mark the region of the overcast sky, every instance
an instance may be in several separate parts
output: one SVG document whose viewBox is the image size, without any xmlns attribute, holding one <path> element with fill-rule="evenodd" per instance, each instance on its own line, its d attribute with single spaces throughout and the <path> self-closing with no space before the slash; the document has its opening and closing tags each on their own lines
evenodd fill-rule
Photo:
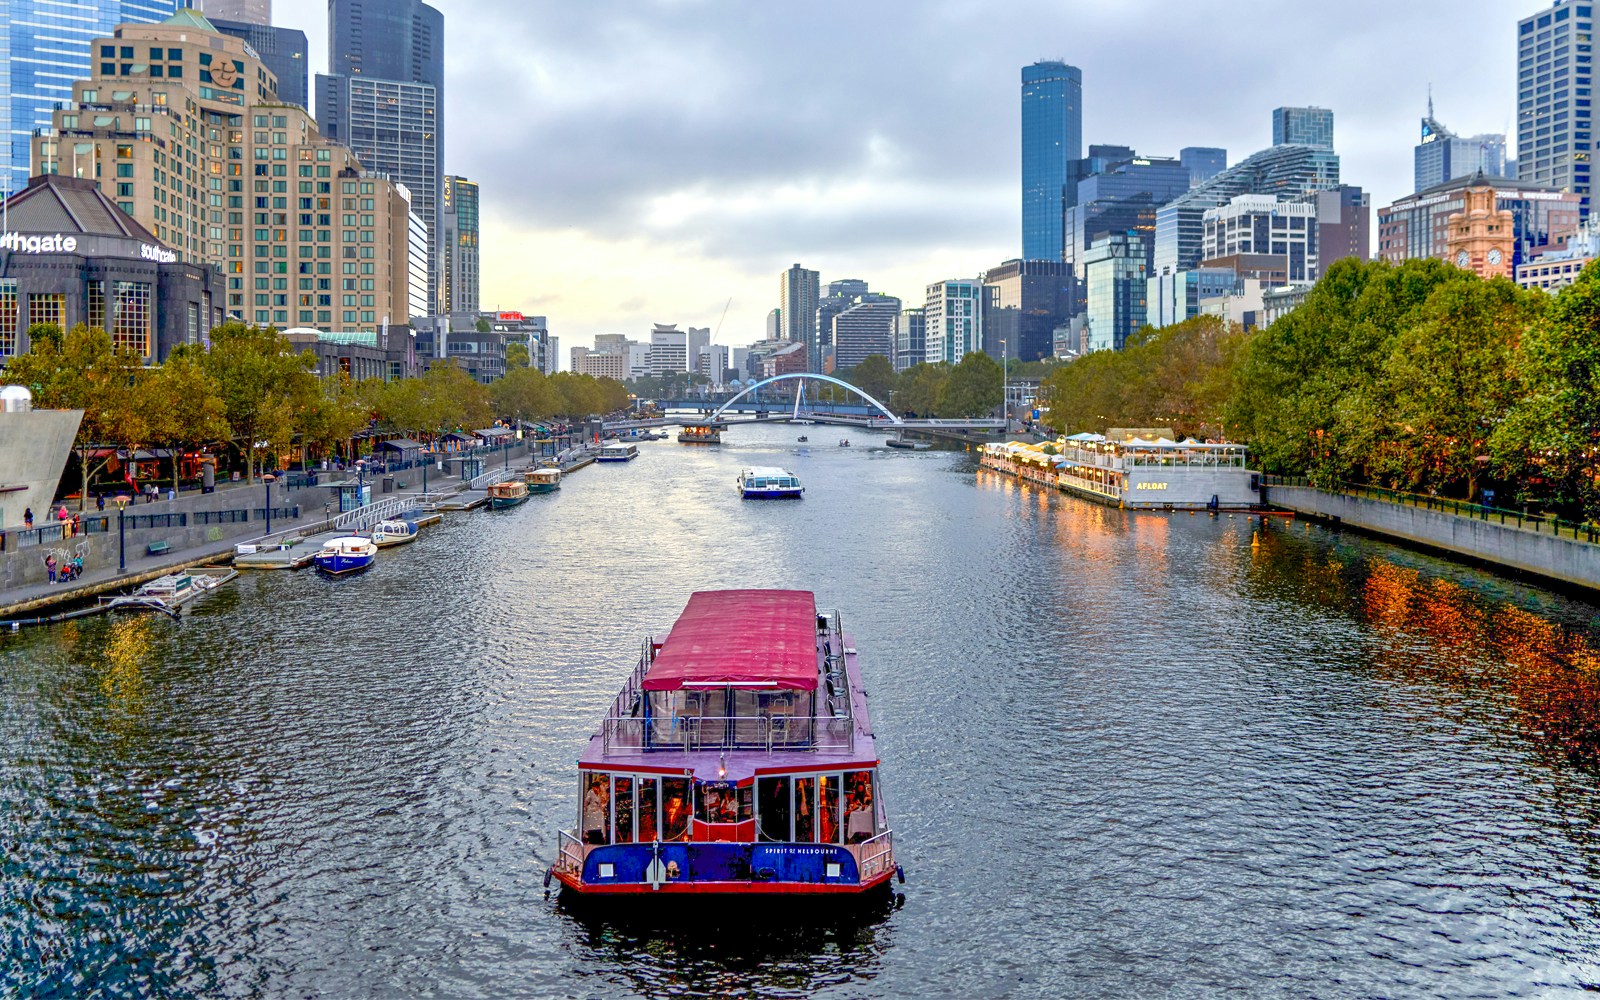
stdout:
<svg viewBox="0 0 1600 1000">
<path fill-rule="evenodd" d="M 1084 143 L 1127 144 L 1148 155 L 1173 155 L 1186 145 L 1226 147 L 1231 163 L 1270 144 L 1270 111 L 1281 104 L 1332 107 L 1344 179 L 1371 191 L 1375 208 L 1411 191 L 1412 153 L 1431 82 L 1439 119 L 1460 134 L 1507 131 L 1515 110 L 1515 21 L 1549 3 L 1424 0 L 1292 4 L 1262 0 L 957 0 L 772 3 L 759 0 L 435 0 L 447 19 L 446 170 L 480 182 L 483 196 L 483 305 L 546 315 L 563 351 L 605 332 L 645 337 L 653 322 L 720 328 L 716 343 L 742 345 L 761 338 L 782 270 L 799 261 L 829 280 L 852 276 L 916 305 L 932 280 L 971 276 L 1020 253 L 1020 66 L 1044 58 L 1063 58 L 1084 71 Z M 326 0 L 275 0 L 275 22 L 308 32 L 313 72 L 326 69 Z"/>
</svg>

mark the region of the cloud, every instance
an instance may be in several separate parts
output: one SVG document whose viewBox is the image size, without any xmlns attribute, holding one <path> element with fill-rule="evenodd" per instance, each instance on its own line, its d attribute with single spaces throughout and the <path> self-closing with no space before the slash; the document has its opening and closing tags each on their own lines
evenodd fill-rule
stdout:
<svg viewBox="0 0 1600 1000">
<path fill-rule="evenodd" d="M 1185 145 L 1225 146 L 1234 161 L 1269 144 L 1271 108 L 1289 103 L 1334 108 L 1345 181 L 1366 186 L 1379 206 L 1409 192 L 1417 124 L 1432 82 L 1441 119 L 1461 133 L 1503 130 L 1514 110 L 1514 22 L 1540 3 L 1348 0 L 1335 8 L 1254 0 L 1020 0 L 1007 4 L 961 0 L 815 2 L 802 7 L 738 0 L 586 0 L 582 3 L 529 3 L 524 0 L 436 0 L 447 19 L 446 167 L 483 185 L 485 301 L 545 311 L 568 345 L 601 332 L 647 331 L 647 318 L 711 326 L 732 294 L 728 327 L 756 337 L 777 297 L 777 272 L 798 260 L 832 278 L 850 273 L 911 300 L 933 279 L 975 273 L 1018 252 L 1019 70 L 1038 58 L 1064 58 L 1085 71 L 1085 142 L 1125 143 L 1151 155 L 1173 155 Z M 278 19 L 311 35 L 313 68 L 325 64 L 326 0 L 277 0 Z"/>
</svg>

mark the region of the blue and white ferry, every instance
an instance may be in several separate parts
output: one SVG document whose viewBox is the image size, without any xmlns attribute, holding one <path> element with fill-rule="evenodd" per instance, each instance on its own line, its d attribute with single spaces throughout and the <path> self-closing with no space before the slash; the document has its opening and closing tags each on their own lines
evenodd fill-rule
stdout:
<svg viewBox="0 0 1600 1000">
<path fill-rule="evenodd" d="M 645 640 L 640 661 L 578 762 L 576 824 L 558 833 L 557 859 L 545 877 L 576 898 L 644 901 L 682 896 L 811 899 L 831 905 L 888 897 L 891 880 L 900 876 L 879 775 L 879 762 L 853 639 L 843 631 L 838 612 L 818 615 L 813 593 L 778 589 L 696 592 L 664 641 Z"/>
<path fill-rule="evenodd" d="M 768 499 L 801 498 L 805 489 L 793 473 L 778 467 L 753 467 L 743 469 L 736 482 L 744 499 Z"/>
<path fill-rule="evenodd" d="M 615 441 L 608 441 L 603 444 L 597 457 L 598 461 L 604 463 L 619 463 L 631 461 L 639 456 L 639 450 L 636 444 Z"/>
</svg>

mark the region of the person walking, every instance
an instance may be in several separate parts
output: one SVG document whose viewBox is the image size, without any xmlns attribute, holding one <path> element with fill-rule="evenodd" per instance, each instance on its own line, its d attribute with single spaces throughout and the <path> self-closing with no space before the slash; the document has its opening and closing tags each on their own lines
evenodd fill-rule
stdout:
<svg viewBox="0 0 1600 1000">
<path fill-rule="evenodd" d="M 105 511 L 105 496 L 102 494 L 96 496 L 96 506 L 98 511 Z"/>
<path fill-rule="evenodd" d="M 49 584 L 55 584 L 57 581 L 57 562 L 53 553 L 47 555 L 44 561 L 47 572 Z"/>
<path fill-rule="evenodd" d="M 30 507 L 27 508 L 25 508 L 24 516 L 25 528 L 30 529 L 33 527 L 34 515 Z"/>
</svg>

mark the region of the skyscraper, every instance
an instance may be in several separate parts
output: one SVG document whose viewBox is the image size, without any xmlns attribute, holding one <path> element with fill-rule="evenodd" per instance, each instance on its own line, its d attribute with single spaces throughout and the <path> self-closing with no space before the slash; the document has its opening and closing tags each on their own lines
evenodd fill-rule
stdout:
<svg viewBox="0 0 1600 1000">
<path fill-rule="evenodd" d="M 966 354 L 981 351 L 984 290 L 980 281 L 973 279 L 956 279 L 929 284 L 926 289 L 925 322 L 925 360 L 929 363 L 958 364 Z"/>
<path fill-rule="evenodd" d="M 306 34 L 298 29 L 274 27 L 269 24 L 207 17 L 220 33 L 243 39 L 253 47 L 266 66 L 278 79 L 278 92 L 281 100 L 302 108 L 310 109 L 309 70 Z"/>
<path fill-rule="evenodd" d="M 272 21 L 272 0 L 201 0 L 196 6 L 200 6 L 206 18 L 214 23 L 217 18 L 258 25 L 270 25 Z"/>
<path fill-rule="evenodd" d="M 1592 87 L 1591 40 L 1594 26 L 1592 4 L 1560 0 L 1553 6 L 1518 22 L 1518 178 L 1545 188 L 1569 191 L 1580 196 L 1581 213 L 1587 218 L 1591 194 L 1594 141 L 1594 110 L 1588 96 Z"/>
<path fill-rule="evenodd" d="M 1191 171 L 1191 185 L 1199 185 L 1227 168 L 1227 149 L 1208 147 L 1185 147 L 1179 151 L 1179 159 L 1183 166 Z"/>
<path fill-rule="evenodd" d="M 1459 177 L 1469 177 L 1481 172 L 1490 177 L 1506 177 L 1506 138 L 1504 134 L 1484 134 L 1468 137 L 1458 136 L 1439 122 L 1433 115 L 1433 103 L 1430 97 L 1427 115 L 1422 119 L 1420 141 L 1414 150 L 1414 192 L 1419 192 Z"/>
<path fill-rule="evenodd" d="M 780 275 L 779 338 L 809 346 L 817 343 L 816 314 L 819 303 L 820 272 L 805 269 L 797 263 Z"/>
<path fill-rule="evenodd" d="M 1334 148 L 1334 116 L 1331 110 L 1313 107 L 1281 107 L 1273 111 L 1273 145 L 1307 145 L 1330 150 Z"/>
<path fill-rule="evenodd" d="M 1040 61 L 1021 70 L 1022 255 L 1025 260 L 1060 260 L 1062 245 L 1062 211 L 1076 201 L 1076 190 L 1069 182 L 1067 165 L 1082 158 L 1082 75 L 1080 69 L 1058 61 Z"/>
<path fill-rule="evenodd" d="M 441 209 L 440 264 L 441 270 L 439 286 L 443 301 L 434 309 L 443 315 L 478 311 L 480 298 L 479 189 L 477 184 L 460 177 L 445 176 L 442 192 Z"/>
<path fill-rule="evenodd" d="M 6 173 L 0 184 L 12 193 L 25 189 L 30 172 L 30 152 L 33 129 L 49 127 L 54 107 L 72 99 L 72 83 L 90 77 L 92 67 L 91 40 L 111 35 L 116 25 L 127 23 L 158 23 L 170 17 L 181 4 L 178 0 L 81 0 L 68 4 L 44 0 L 5 0 L 0 3 L 0 127 L 7 139 L 4 152 Z M 126 47 L 116 52 L 117 66 L 148 63 L 148 59 L 136 58 L 136 48 Z"/>
<path fill-rule="evenodd" d="M 439 303 L 440 249 L 439 205 L 443 179 L 442 161 L 444 128 L 443 14 L 419 0 L 389 0 L 381 5 L 358 0 L 329 0 L 329 73 L 317 75 L 316 112 L 324 134 L 349 146 L 368 169 L 387 174 L 411 190 L 414 208 L 428 230 L 430 286 L 428 301 L 435 309 Z"/>
</svg>

